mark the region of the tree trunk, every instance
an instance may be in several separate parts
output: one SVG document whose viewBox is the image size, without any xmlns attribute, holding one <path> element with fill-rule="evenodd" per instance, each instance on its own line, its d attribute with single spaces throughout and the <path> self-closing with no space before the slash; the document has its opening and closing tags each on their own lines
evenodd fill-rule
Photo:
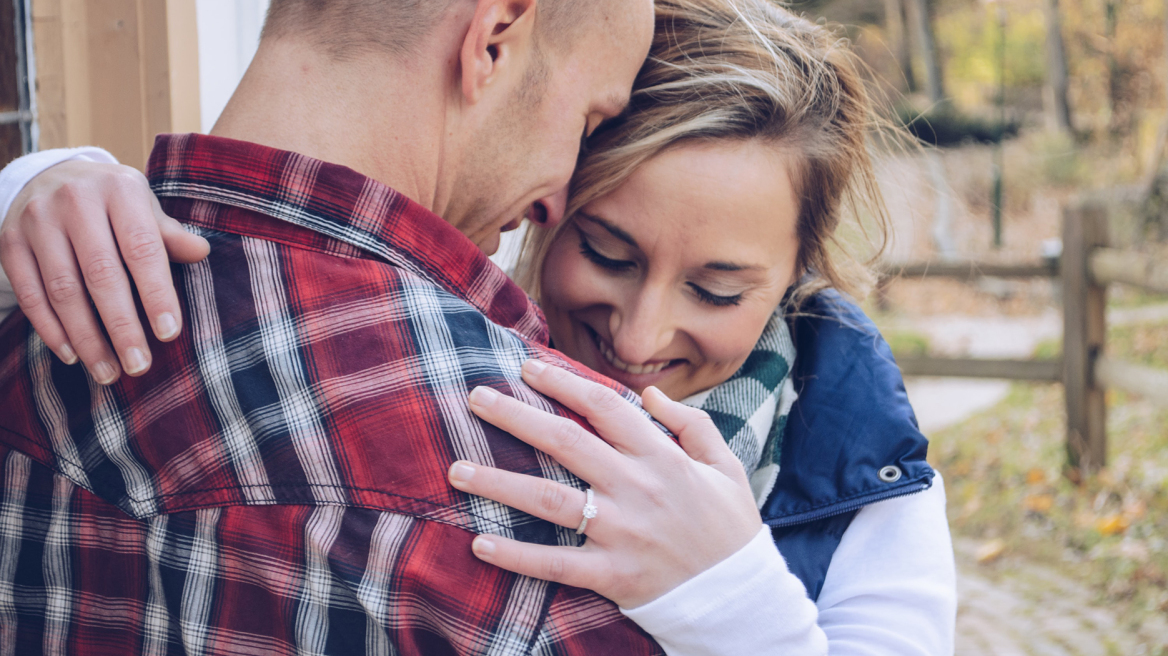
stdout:
<svg viewBox="0 0 1168 656">
<path fill-rule="evenodd" d="M 1116 39 L 1119 7 L 1117 0 L 1108 0 L 1105 4 L 1105 33 L 1108 43 L 1107 61 L 1108 75 L 1108 94 L 1109 128 L 1114 133 L 1123 129 L 1123 120 L 1121 104 L 1121 96 L 1122 92 L 1118 60 L 1116 54 L 1117 46 Z"/>
<path fill-rule="evenodd" d="M 904 0 L 884 0 L 885 22 L 885 29 L 890 49 L 896 61 L 899 71 L 905 82 L 907 91 L 911 93 L 918 89 L 913 75 L 910 45 L 906 29 Z"/>
<path fill-rule="evenodd" d="M 1069 105 L 1067 97 L 1069 76 L 1061 30 L 1061 23 L 1058 5 L 1058 0 L 1045 0 L 1045 15 L 1047 36 L 1046 41 L 1047 66 L 1046 83 L 1044 90 L 1044 100 L 1049 130 L 1070 134 L 1072 128 Z"/>
<path fill-rule="evenodd" d="M 936 104 L 941 103 L 944 99 L 940 58 L 936 47 L 932 24 L 932 17 L 928 0 L 909 0 L 909 13 L 914 26 L 917 45 L 920 51 L 920 55 L 925 71 L 926 90 L 931 103 Z"/>
</svg>

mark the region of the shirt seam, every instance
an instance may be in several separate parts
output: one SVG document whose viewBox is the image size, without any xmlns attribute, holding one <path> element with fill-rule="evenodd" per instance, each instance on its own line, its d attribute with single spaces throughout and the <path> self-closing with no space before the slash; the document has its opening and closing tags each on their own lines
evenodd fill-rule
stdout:
<svg viewBox="0 0 1168 656">
<path fill-rule="evenodd" d="M 166 499 L 182 499 L 224 491 L 253 489 L 257 488 L 303 490 L 323 489 L 362 492 L 403 499 L 466 515 L 500 528 L 509 528 L 510 526 L 471 511 L 433 501 L 378 489 L 347 485 L 335 485 L 311 483 L 277 483 L 268 485 L 244 484 L 203 488 L 197 491 L 153 495 L 148 497 L 136 497 L 126 490 L 125 498 L 134 503 L 148 503 Z M 136 519 L 142 520 L 157 516 L 208 508 L 235 506 L 332 506 L 361 508 L 383 512 L 392 512 L 464 528 L 457 523 L 432 517 L 426 514 L 360 503 L 343 503 L 319 500 L 309 503 L 300 501 L 284 503 L 250 503 L 228 500 L 217 503 L 195 503 L 189 506 L 169 509 L 140 517 L 125 510 L 120 503 L 107 499 L 91 487 L 75 479 L 54 464 L 45 463 L 32 454 L 20 451 L 32 460 L 71 481 L 79 487 L 112 504 Z M 70 459 L 50 451 L 56 461 L 71 465 L 89 473 L 84 467 Z M 6 428 L 0 427 L 4 432 L 18 437 L 33 445 L 41 446 L 29 437 Z"/>
</svg>

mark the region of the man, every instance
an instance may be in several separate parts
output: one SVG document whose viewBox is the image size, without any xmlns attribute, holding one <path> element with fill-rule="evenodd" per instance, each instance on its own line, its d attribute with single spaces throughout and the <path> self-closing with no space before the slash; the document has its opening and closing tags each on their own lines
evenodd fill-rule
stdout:
<svg viewBox="0 0 1168 656">
<path fill-rule="evenodd" d="M 550 359 L 541 313 L 481 252 L 495 249 L 501 229 L 568 182 L 581 136 L 621 111 L 652 36 L 652 4 L 646 0 L 414 0 L 273 0 L 257 56 L 212 134 L 160 137 L 147 172 L 168 213 L 195 229 L 212 247 L 206 260 L 177 270 L 178 299 L 143 298 L 155 335 L 175 341 L 166 348 L 132 336 L 111 351 L 100 337 L 69 345 L 60 326 L 94 320 L 79 290 L 109 280 L 113 262 L 91 257 L 111 244 L 65 234 L 86 267 L 30 291 L 13 278 L 32 322 L 58 321 L 41 342 L 24 319 L 7 321 L 0 332 L 0 491 L 0 654 L 75 653 L 661 653 L 615 606 L 592 594 L 506 573 L 475 560 L 469 545 L 475 533 L 490 532 L 547 544 L 577 544 L 573 533 L 450 489 L 446 469 L 459 457 L 562 480 L 573 480 L 559 466 L 505 434 L 471 419 L 465 400 L 470 388 L 486 384 L 523 396 L 517 366 L 535 354 Z M 5 268 L 12 274 L 28 256 L 20 221 L 39 216 L 36 197 L 0 236 Z M 49 347 L 66 361 L 83 359 L 93 376 L 53 359 Z M 67 202 L 77 189 L 64 184 L 53 202 Z"/>
</svg>

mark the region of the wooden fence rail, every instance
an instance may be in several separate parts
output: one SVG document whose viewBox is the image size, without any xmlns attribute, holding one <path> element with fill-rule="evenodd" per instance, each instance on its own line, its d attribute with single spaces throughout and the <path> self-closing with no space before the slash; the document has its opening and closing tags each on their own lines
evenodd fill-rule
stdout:
<svg viewBox="0 0 1168 656">
<path fill-rule="evenodd" d="M 942 277 L 966 280 L 982 277 L 1029 278 L 1042 277 L 1061 280 L 1062 288 L 1064 325 L 1062 358 L 1054 361 L 918 357 L 897 358 L 902 371 L 907 376 L 960 377 L 1062 382 L 1066 399 L 1068 465 L 1078 471 L 1095 471 L 1107 463 L 1105 388 L 1123 389 L 1168 408 L 1168 371 L 1105 357 L 1107 287 L 1118 282 L 1155 293 L 1168 294 L 1168 262 L 1137 251 L 1112 248 L 1108 245 L 1107 209 L 1096 203 L 1079 202 L 1063 209 L 1063 254 L 1057 261 L 1020 264 L 999 264 L 972 262 L 889 264 L 881 271 L 885 279 Z"/>
<path fill-rule="evenodd" d="M 1063 380 L 1063 363 L 1059 361 L 1035 361 L 1000 359 L 937 358 L 933 357 L 897 357 L 897 362 L 903 374 L 910 376 L 954 377 L 1056 382 Z"/>
<path fill-rule="evenodd" d="M 883 277 L 921 278 L 926 277 L 940 277 L 970 280 L 980 277 L 1015 278 L 1059 277 L 1058 261 L 1017 264 L 1003 264 L 968 261 L 919 263 L 890 264 L 883 266 L 880 272 Z"/>
<path fill-rule="evenodd" d="M 1149 292 L 1168 294 L 1168 262 L 1154 258 L 1151 254 L 1134 252 L 1120 249 L 1102 247 L 1095 250 L 1090 257 L 1090 269 L 1093 279 L 1100 284 L 1121 283 L 1137 287 Z"/>
<path fill-rule="evenodd" d="M 1168 371 L 1102 356 L 1096 360 L 1094 371 L 1096 381 L 1104 388 L 1115 388 L 1144 397 L 1160 405 L 1168 406 Z"/>
</svg>

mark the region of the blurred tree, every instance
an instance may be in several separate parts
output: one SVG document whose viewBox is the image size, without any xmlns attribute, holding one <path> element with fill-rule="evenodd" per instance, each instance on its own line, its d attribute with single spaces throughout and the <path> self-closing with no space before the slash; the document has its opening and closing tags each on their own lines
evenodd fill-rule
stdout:
<svg viewBox="0 0 1168 656">
<path fill-rule="evenodd" d="M 1047 68 L 1046 83 L 1044 90 L 1044 102 L 1048 126 L 1053 131 L 1069 134 L 1072 128 L 1067 94 L 1069 77 L 1066 54 L 1062 34 L 1058 0 L 1045 0 Z"/>
<path fill-rule="evenodd" d="M 910 44 L 907 36 L 904 0 L 884 0 L 885 19 L 884 24 L 886 37 L 901 74 L 904 79 L 909 92 L 918 91 L 912 68 Z"/>
<path fill-rule="evenodd" d="M 1116 41 L 1119 7 L 1119 0 L 1106 0 L 1105 5 L 1105 20 L 1106 54 L 1108 78 L 1108 121 L 1109 129 L 1114 133 L 1123 129 L 1123 112 L 1121 108 L 1122 81 L 1120 67 L 1117 57 L 1118 45 Z"/>
<path fill-rule="evenodd" d="M 926 90 L 930 103 L 937 104 L 943 102 L 945 98 L 942 80 L 942 72 L 939 52 L 935 42 L 931 4 L 928 0 L 908 0 L 908 14 L 914 26 L 914 35 L 925 74 L 925 82 Z"/>
</svg>

